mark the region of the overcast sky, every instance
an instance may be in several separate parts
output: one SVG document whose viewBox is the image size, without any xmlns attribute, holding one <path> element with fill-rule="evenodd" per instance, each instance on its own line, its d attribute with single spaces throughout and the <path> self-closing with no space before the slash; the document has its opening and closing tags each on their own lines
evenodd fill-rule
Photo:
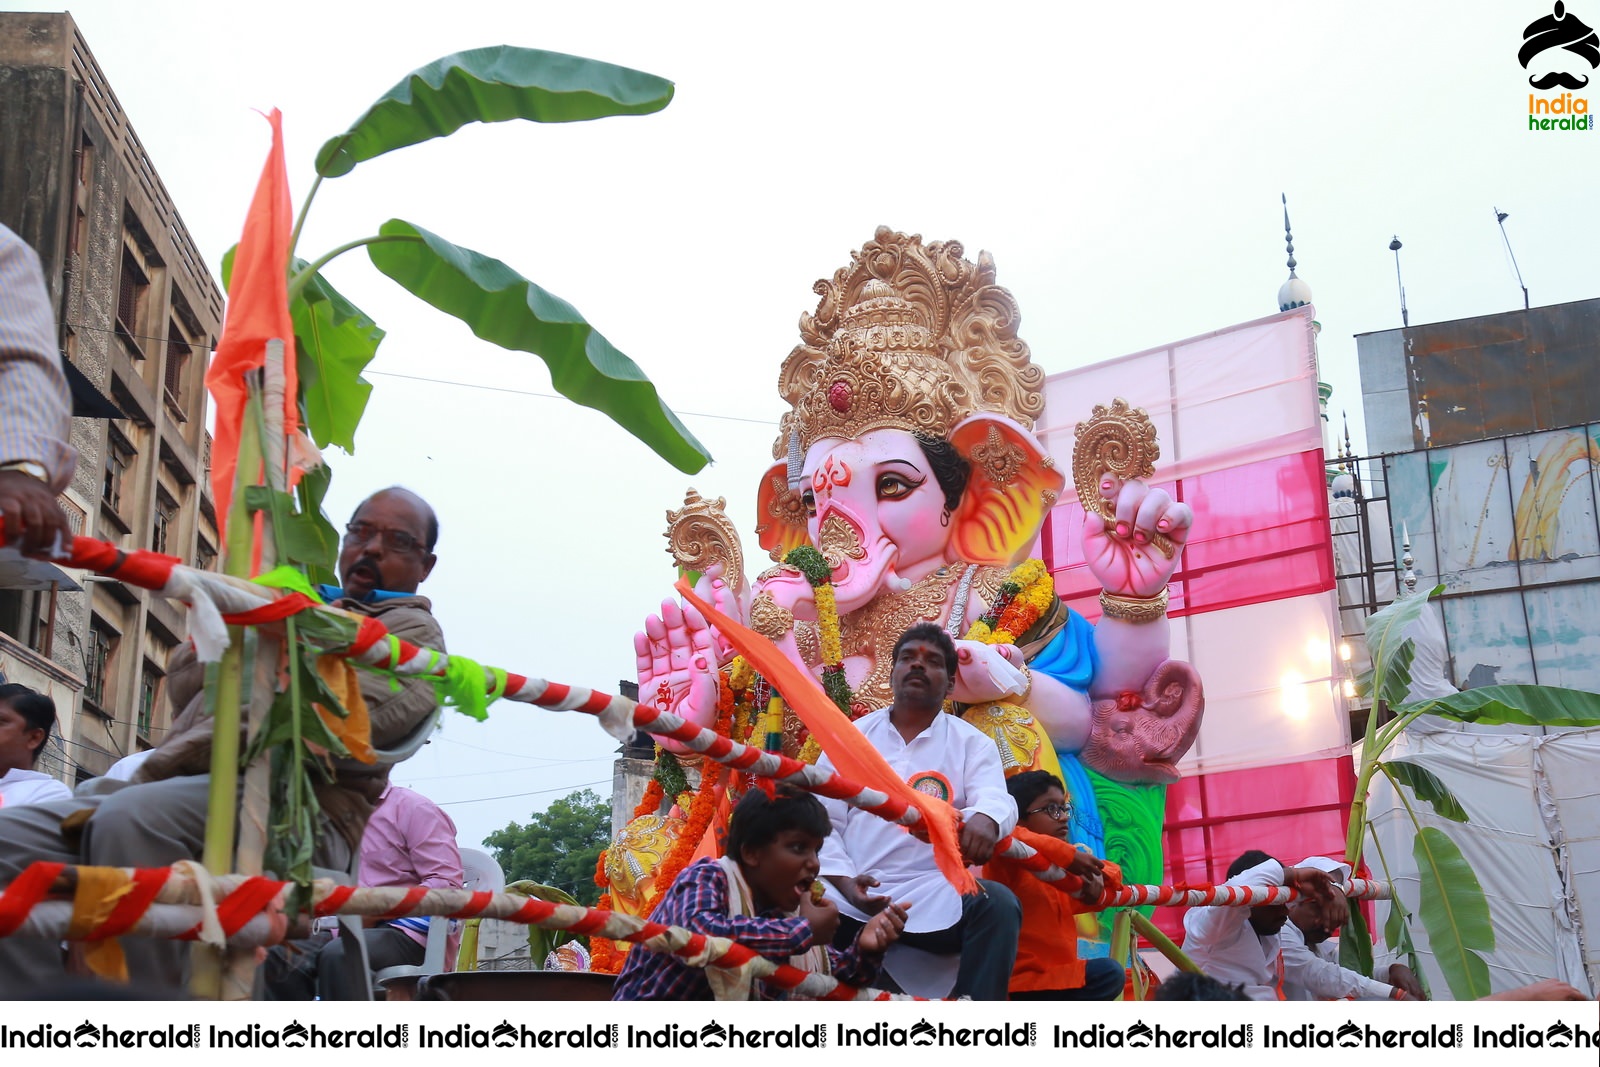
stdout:
<svg viewBox="0 0 1600 1067">
<path fill-rule="evenodd" d="M 1536 306 L 1596 296 L 1599 231 L 1593 193 L 1600 134 L 1527 131 L 1527 74 L 1515 61 L 1524 25 L 1550 12 L 1550 3 L 876 4 L 345 3 L 83 0 L 71 11 L 212 269 L 237 237 L 269 140 L 255 109 L 282 108 L 296 202 L 308 188 L 313 152 L 409 71 L 451 51 L 507 42 L 637 66 L 675 81 L 678 95 L 662 114 L 564 126 L 488 125 L 378 159 L 323 187 L 299 246 L 308 259 L 399 216 L 508 263 L 571 302 L 644 368 L 717 462 L 693 478 L 678 473 L 604 418 L 554 398 L 538 359 L 496 349 L 394 287 L 358 252 L 333 263 L 327 275 L 390 332 L 372 368 L 375 391 L 352 458 L 333 453 L 335 521 L 371 489 L 402 482 L 434 502 L 443 523 L 438 567 L 427 585 L 451 647 L 490 664 L 608 690 L 634 670 L 630 636 L 671 587 L 663 517 L 689 486 L 723 497 L 751 547 L 754 492 L 782 411 L 774 383 L 816 279 L 830 274 L 882 224 L 991 251 L 1023 311 L 1022 334 L 1047 373 L 1069 369 L 1271 314 L 1285 271 L 1280 193 L 1288 193 L 1300 271 L 1317 298 L 1323 370 L 1361 445 L 1354 334 L 1400 325 L 1391 235 L 1398 234 L 1413 324 L 1507 311 L 1522 301 L 1492 210 L 1498 205 Z M 466 845 L 581 785 L 608 796 L 613 745 L 591 721 L 501 704 L 482 725 L 458 717 L 395 777 L 446 804 Z M 1600 26 L 1600 0 L 1575 0 L 1570 13 Z"/>
</svg>

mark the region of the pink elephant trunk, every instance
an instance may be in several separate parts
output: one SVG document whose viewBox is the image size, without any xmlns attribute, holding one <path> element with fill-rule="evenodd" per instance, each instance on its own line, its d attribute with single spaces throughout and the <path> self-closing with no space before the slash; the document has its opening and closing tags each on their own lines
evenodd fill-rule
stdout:
<svg viewBox="0 0 1600 1067">
<path fill-rule="evenodd" d="M 840 614 L 847 614 L 867 604 L 886 589 L 885 582 L 893 578 L 892 565 L 897 555 L 897 546 L 879 530 L 869 532 L 858 518 L 843 506 L 831 505 L 818 518 L 817 530 L 828 530 L 820 538 L 825 557 L 838 559 L 830 573 L 837 605 Z M 839 544 L 830 544 L 840 532 L 843 536 Z"/>
</svg>

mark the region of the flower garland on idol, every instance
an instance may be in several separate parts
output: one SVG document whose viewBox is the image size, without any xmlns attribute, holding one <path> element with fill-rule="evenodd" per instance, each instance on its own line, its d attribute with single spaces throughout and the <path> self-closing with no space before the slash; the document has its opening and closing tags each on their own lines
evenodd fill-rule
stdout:
<svg viewBox="0 0 1600 1067">
<path fill-rule="evenodd" d="M 652 890 L 641 912 L 644 919 L 651 916 L 670 887 L 692 860 L 710 826 L 718 805 L 718 790 L 728 777 L 728 767 L 708 759 L 701 760 L 701 781 L 692 795 L 688 792 L 686 776 L 677 759 L 657 745 L 657 769 L 633 813 L 633 819 L 658 813 L 665 799 L 671 795 L 678 809 L 685 814 L 684 825 L 655 869 Z M 608 939 L 596 938 L 591 946 L 591 965 L 595 971 L 614 974 L 619 973 L 626 954 Z M 728 678 L 720 678 L 719 683 L 718 713 L 712 728 L 719 735 L 732 736 L 735 700 Z M 605 890 L 597 906 L 611 911 L 614 905 L 606 870 L 607 850 L 598 857 L 594 878 L 596 884 Z"/>
<path fill-rule="evenodd" d="M 785 558 L 786 563 L 799 569 L 812 588 L 817 614 L 819 645 L 822 662 L 821 680 L 824 691 L 838 708 L 851 720 L 861 717 L 862 709 L 854 707 L 854 692 L 847 679 L 843 664 L 841 625 L 831 578 L 831 568 L 818 549 L 809 544 L 792 549 Z M 821 754 L 819 742 L 807 732 L 797 757 L 807 764 L 814 764 Z"/>
<path fill-rule="evenodd" d="M 995 599 L 988 611 L 975 620 L 964 638 L 992 645 L 1016 644 L 1019 638 L 1035 625 L 1049 609 L 1056 598 L 1054 583 L 1042 560 L 1032 557 L 1017 566 L 1000 586 Z"/>
</svg>

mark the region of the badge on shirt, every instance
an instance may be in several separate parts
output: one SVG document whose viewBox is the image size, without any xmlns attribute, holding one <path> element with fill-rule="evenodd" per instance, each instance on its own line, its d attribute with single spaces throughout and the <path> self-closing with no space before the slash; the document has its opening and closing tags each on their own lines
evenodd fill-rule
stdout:
<svg viewBox="0 0 1600 1067">
<path fill-rule="evenodd" d="M 946 802 L 950 801 L 953 794 L 951 783 L 943 774 L 935 771 L 917 772 L 908 778 L 908 783 L 912 789 L 920 793 L 934 797 Z"/>
</svg>

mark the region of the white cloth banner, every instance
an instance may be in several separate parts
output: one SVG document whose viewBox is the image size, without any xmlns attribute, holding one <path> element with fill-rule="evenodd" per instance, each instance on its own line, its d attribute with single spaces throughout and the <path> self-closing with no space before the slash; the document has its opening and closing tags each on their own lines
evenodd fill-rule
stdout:
<svg viewBox="0 0 1600 1067">
<path fill-rule="evenodd" d="M 1455 823 L 1436 816 L 1427 805 L 1409 796 L 1422 824 L 1444 830 L 1471 865 L 1488 898 L 1496 948 L 1485 955 L 1495 991 L 1553 977 L 1593 993 L 1600 985 L 1600 826 L 1600 729 L 1555 731 L 1483 729 L 1430 720 L 1427 730 L 1412 729 L 1389 747 L 1387 758 L 1404 757 L 1439 776 L 1470 815 L 1467 824 Z M 1396 890 L 1415 913 L 1421 886 L 1412 854 L 1413 825 L 1385 778 L 1375 777 L 1370 809 Z M 1435 994 L 1445 995 L 1445 987 L 1419 920 L 1411 930 Z M 1368 861 L 1382 878 L 1379 858 L 1368 846 Z M 1377 928 L 1386 921 L 1388 904 L 1378 904 Z"/>
</svg>

